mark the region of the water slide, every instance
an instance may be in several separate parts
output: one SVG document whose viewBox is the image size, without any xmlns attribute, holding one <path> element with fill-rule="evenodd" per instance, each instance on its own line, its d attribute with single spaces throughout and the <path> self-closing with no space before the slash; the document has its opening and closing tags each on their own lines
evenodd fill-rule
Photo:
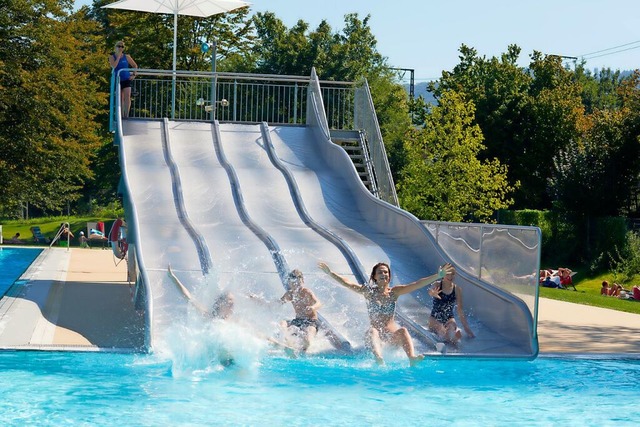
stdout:
<svg viewBox="0 0 640 427">
<path fill-rule="evenodd" d="M 205 306 L 224 290 L 234 292 L 237 312 L 261 335 L 273 335 L 279 320 L 293 316 L 293 309 L 275 304 L 287 287 L 286 274 L 295 267 L 303 271 L 306 283 L 322 301 L 321 316 L 322 328 L 344 352 L 363 350 L 365 331 L 369 325 L 364 298 L 332 281 L 316 267 L 319 261 L 327 262 L 333 271 L 364 284 L 374 264 L 383 260 L 392 266 L 392 283 L 406 283 L 434 273 L 448 259 L 417 218 L 372 196 L 361 182 L 347 154 L 328 139 L 318 127 L 166 121 L 129 120 L 123 123 L 119 144 L 130 242 L 130 260 L 138 267 L 138 302 L 144 306 L 149 328 L 147 343 L 153 350 L 178 320 L 185 316 L 190 307 L 167 276 L 167 265 Z M 531 313 L 518 297 L 458 271 L 457 282 L 465 291 L 465 308 L 476 336 L 448 355 L 488 357 L 501 356 L 531 358 L 537 354 L 537 344 L 533 337 Z M 436 353 L 437 339 L 425 329 L 431 302 L 424 289 L 399 299 L 398 318 L 410 330 L 419 352 Z M 321 352 L 334 348 L 321 332 L 316 349 Z"/>
</svg>

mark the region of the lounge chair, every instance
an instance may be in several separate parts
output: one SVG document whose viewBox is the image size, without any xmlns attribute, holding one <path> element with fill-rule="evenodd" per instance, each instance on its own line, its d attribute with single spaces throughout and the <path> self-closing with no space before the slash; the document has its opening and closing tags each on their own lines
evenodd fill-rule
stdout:
<svg viewBox="0 0 640 427">
<path fill-rule="evenodd" d="M 48 244 L 51 240 L 43 235 L 39 226 L 32 226 L 30 229 L 32 233 L 34 240 L 35 243 L 39 243 Z"/>
<path fill-rule="evenodd" d="M 87 222 L 87 243 L 90 248 L 97 246 L 102 246 L 102 249 L 106 249 L 108 244 L 108 239 L 104 233 L 104 223 L 92 222 Z"/>
</svg>

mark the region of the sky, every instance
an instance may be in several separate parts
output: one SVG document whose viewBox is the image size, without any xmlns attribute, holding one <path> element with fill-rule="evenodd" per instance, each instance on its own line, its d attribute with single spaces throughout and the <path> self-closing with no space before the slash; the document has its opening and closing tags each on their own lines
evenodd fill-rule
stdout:
<svg viewBox="0 0 640 427">
<path fill-rule="evenodd" d="M 334 32 L 344 29 L 344 14 L 355 13 L 362 19 L 370 15 L 369 26 L 378 43 L 377 48 L 392 67 L 413 69 L 416 83 L 432 80 L 440 77 L 443 70 L 451 71 L 459 61 L 459 47 L 464 44 L 475 49 L 479 55 L 489 58 L 503 54 L 511 43 L 522 48 L 519 64 L 526 67 L 534 50 L 544 53 L 586 59 L 586 67 L 591 70 L 608 67 L 614 70 L 628 70 L 640 68 L 640 1 L 620 2 L 605 2 L 598 0 L 394 0 L 252 0 L 251 12 L 273 12 L 290 29 L 299 19 L 307 22 L 313 31 L 324 18 L 330 24 Z M 76 6 L 91 4 L 93 0 L 76 0 Z M 564 59 L 570 65 L 574 60 Z"/>
</svg>

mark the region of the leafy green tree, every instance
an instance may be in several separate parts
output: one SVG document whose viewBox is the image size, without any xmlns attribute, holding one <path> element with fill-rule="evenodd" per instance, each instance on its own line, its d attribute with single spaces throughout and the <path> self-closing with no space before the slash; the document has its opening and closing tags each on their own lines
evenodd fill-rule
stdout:
<svg viewBox="0 0 640 427">
<path fill-rule="evenodd" d="M 474 124 L 474 105 L 461 95 L 452 90 L 440 93 L 439 105 L 434 107 L 428 116 L 423 129 L 410 129 L 405 138 L 405 149 L 407 160 L 402 176 L 398 194 L 401 206 L 423 219 L 450 221 L 463 221 L 468 220 L 489 221 L 496 210 L 508 207 L 513 202 L 507 196 L 513 191 L 513 187 L 507 183 L 506 168 L 497 160 L 481 160 L 477 157 L 484 148 L 482 144 L 482 133 L 478 125 Z"/>
<path fill-rule="evenodd" d="M 72 1 L 40 0 L 10 0 L 0 11 L 0 27 L 3 42 L 0 46 L 0 160 L 0 178 L 4 184 L 0 188 L 3 214 L 9 215 L 26 202 L 46 212 L 61 212 L 68 202 L 79 199 L 85 183 L 93 174 L 89 166 L 95 149 L 100 142 L 95 116 L 104 103 L 98 92 L 98 85 L 85 71 L 92 66 L 90 39 L 78 36 L 88 31 L 91 23 L 70 19 L 68 13 L 72 5 Z"/>
<path fill-rule="evenodd" d="M 581 88 L 581 95 L 586 114 L 590 114 L 597 110 L 620 108 L 621 102 L 618 91 L 623 79 L 622 79 L 620 71 L 613 71 L 609 68 L 604 69 L 592 72 L 586 69 L 584 63 L 577 64 L 573 74 L 573 79 L 578 83 Z"/>
<path fill-rule="evenodd" d="M 593 216 L 617 216 L 627 199 L 628 191 L 624 190 L 632 184 L 637 174 L 637 167 L 640 143 L 626 140 L 623 127 L 624 115 L 619 111 L 599 111 L 591 115 L 593 124 L 585 139 L 579 143 L 573 142 L 565 149 L 560 151 L 555 158 L 554 164 L 556 171 L 550 181 L 557 201 L 557 205 L 560 209 L 582 215 Z"/>
<path fill-rule="evenodd" d="M 546 184 L 553 170 L 553 156 L 572 141 L 576 141 L 580 134 L 580 118 L 583 112 L 579 87 L 571 78 L 571 73 L 562 68 L 559 57 L 546 57 L 535 51 L 529 69 L 522 69 L 517 64 L 520 48 L 512 44 L 500 58 L 487 59 L 478 55 L 476 50 L 462 44 L 460 62 L 452 72 L 444 72 L 440 80 L 430 85 L 430 89 L 438 98 L 445 91 L 456 90 L 476 105 L 475 120 L 482 130 L 487 148 L 481 155 L 485 160 L 495 158 L 508 167 L 510 184 L 521 183 L 514 196 L 515 207 L 542 208 L 551 207 Z"/>
<path fill-rule="evenodd" d="M 339 32 L 335 32 L 324 19 L 313 32 L 309 30 L 309 24 L 300 20 L 289 30 L 273 12 L 256 13 L 253 19 L 256 31 L 256 42 L 252 50 L 256 63 L 255 68 L 248 71 L 265 74 L 297 75 L 308 76 L 314 66 L 317 73 L 323 80 L 344 81 L 357 81 L 361 78 L 380 74 L 384 70 L 388 71 L 386 60 L 377 50 L 377 42 L 368 24 L 370 16 L 360 19 L 356 13 L 345 15 L 345 27 Z"/>
<path fill-rule="evenodd" d="M 555 169 L 551 184 L 560 208 L 578 215 L 584 215 L 590 217 L 624 215 L 628 209 L 630 196 L 634 194 L 633 189 L 637 189 L 640 175 L 640 126 L 638 108 L 639 92 L 636 73 L 636 79 L 631 79 L 618 88 L 620 108 L 597 109 L 587 117 L 587 127 L 580 142 L 573 142 L 555 157 Z"/>
</svg>

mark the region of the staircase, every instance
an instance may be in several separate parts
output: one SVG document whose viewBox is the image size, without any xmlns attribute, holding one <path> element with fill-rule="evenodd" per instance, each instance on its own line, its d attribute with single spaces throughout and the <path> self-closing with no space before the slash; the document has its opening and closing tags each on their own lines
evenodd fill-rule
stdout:
<svg viewBox="0 0 640 427">
<path fill-rule="evenodd" d="M 364 184 L 374 196 L 379 197 L 375 176 L 375 172 L 370 158 L 366 143 L 364 131 L 336 130 L 331 130 L 330 133 L 332 142 L 342 147 L 347 153 L 351 159 L 358 173 L 360 178 Z"/>
</svg>

